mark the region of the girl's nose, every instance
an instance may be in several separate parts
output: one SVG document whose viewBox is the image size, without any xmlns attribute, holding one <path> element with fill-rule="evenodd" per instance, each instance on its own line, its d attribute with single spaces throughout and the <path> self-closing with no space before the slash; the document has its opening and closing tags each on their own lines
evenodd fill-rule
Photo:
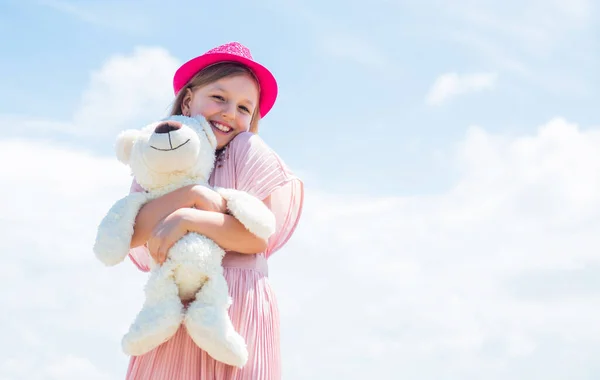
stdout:
<svg viewBox="0 0 600 380">
<path fill-rule="evenodd" d="M 226 106 L 225 106 L 222 112 L 222 116 L 232 120 L 235 118 L 235 105 L 228 105 Z"/>
</svg>

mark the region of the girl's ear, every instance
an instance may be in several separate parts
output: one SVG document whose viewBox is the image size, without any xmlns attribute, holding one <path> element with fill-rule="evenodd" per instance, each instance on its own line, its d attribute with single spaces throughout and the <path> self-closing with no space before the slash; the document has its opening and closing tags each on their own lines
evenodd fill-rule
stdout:
<svg viewBox="0 0 600 380">
<path fill-rule="evenodd" d="M 193 94 L 191 90 L 188 88 L 186 88 L 184 97 L 182 101 L 181 110 L 182 108 L 182 114 L 189 117 L 191 113 L 190 114 L 191 103 L 193 98 Z"/>
</svg>

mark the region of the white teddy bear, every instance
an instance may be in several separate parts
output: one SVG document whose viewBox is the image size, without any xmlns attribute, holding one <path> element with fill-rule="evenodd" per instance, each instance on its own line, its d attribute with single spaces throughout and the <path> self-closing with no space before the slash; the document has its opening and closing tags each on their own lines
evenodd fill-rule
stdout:
<svg viewBox="0 0 600 380">
<path fill-rule="evenodd" d="M 141 355 L 153 349 L 173 336 L 183 322 L 192 340 L 215 359 L 230 365 L 241 367 L 247 362 L 248 353 L 244 339 L 236 332 L 228 315 L 228 309 L 231 302 L 221 263 L 225 253 L 215 242 L 198 233 L 188 233 L 171 247 L 167 259 L 161 266 L 152 261 L 150 277 L 145 287 L 145 303 L 122 341 L 124 353 L 135 356 Z M 128 130 L 121 133 L 117 139 L 116 150 L 118 159 L 125 164 L 129 165 L 136 180 L 146 192 L 133 192 L 115 203 L 100 223 L 93 251 L 98 259 L 108 266 L 116 265 L 126 258 L 129 252 L 135 219 L 140 209 L 146 202 L 184 186 L 192 184 L 209 186 L 208 180 L 215 163 L 216 138 L 208 122 L 202 117 L 171 116 L 159 122 L 152 123 L 140 130 Z M 275 232 L 275 217 L 262 201 L 244 192 L 231 189 L 216 188 L 227 203 L 228 212 L 237 219 L 251 232 L 265 240 Z M 182 302 L 191 301 L 186 311 Z"/>
</svg>

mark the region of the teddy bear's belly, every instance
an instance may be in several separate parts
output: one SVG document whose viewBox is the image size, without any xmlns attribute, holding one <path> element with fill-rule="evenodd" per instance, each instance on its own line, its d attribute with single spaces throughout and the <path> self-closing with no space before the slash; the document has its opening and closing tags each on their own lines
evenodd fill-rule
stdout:
<svg viewBox="0 0 600 380">
<path fill-rule="evenodd" d="M 218 274 L 222 273 L 221 263 L 225 252 L 215 243 L 211 240 L 201 235 L 194 233 L 190 233 L 178 241 L 172 248 L 169 253 L 170 260 L 175 266 L 174 275 L 176 284 L 178 285 L 180 298 L 184 301 L 194 299 L 196 294 L 204 283 L 214 274 Z"/>
<path fill-rule="evenodd" d="M 175 270 L 175 279 L 179 289 L 179 296 L 182 301 L 188 301 L 194 299 L 196 294 L 207 279 L 205 271 L 187 266 L 188 267 L 180 267 Z"/>
</svg>

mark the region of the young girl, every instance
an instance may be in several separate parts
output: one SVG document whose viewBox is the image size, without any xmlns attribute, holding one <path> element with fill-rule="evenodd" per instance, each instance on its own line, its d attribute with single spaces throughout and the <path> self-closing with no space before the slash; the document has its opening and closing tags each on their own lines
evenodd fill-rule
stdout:
<svg viewBox="0 0 600 380">
<path fill-rule="evenodd" d="M 140 210 L 136 222 L 130 258 L 142 271 L 148 271 L 150 256 L 158 262 L 164 262 L 169 247 L 190 230 L 208 236 L 227 251 L 223 261 L 225 275 L 233 302 L 229 310 L 234 327 L 245 339 L 249 353 L 248 363 L 240 369 L 216 361 L 194 344 L 183 325 L 174 337 L 147 354 L 131 358 L 126 379 L 276 380 L 281 378 L 279 316 L 276 300 L 267 278 L 267 259 L 285 244 L 294 231 L 301 214 L 303 199 L 303 184 L 286 166 L 282 160 L 257 136 L 259 119 L 267 114 L 273 105 L 277 95 L 277 81 L 267 69 L 253 60 L 249 50 L 239 43 L 230 43 L 218 47 L 187 62 L 178 69 L 174 76 L 175 102 L 171 113 L 191 116 L 202 115 L 211 123 L 218 142 L 217 161 L 210 181 L 211 185 L 246 191 L 264 201 L 277 217 L 277 232 L 266 242 L 249 233 L 236 219 L 226 214 L 224 201 L 215 191 L 199 186 L 190 186 L 180 189 L 148 203 Z M 134 181 L 131 191 L 141 191 L 140 187 Z"/>
</svg>

